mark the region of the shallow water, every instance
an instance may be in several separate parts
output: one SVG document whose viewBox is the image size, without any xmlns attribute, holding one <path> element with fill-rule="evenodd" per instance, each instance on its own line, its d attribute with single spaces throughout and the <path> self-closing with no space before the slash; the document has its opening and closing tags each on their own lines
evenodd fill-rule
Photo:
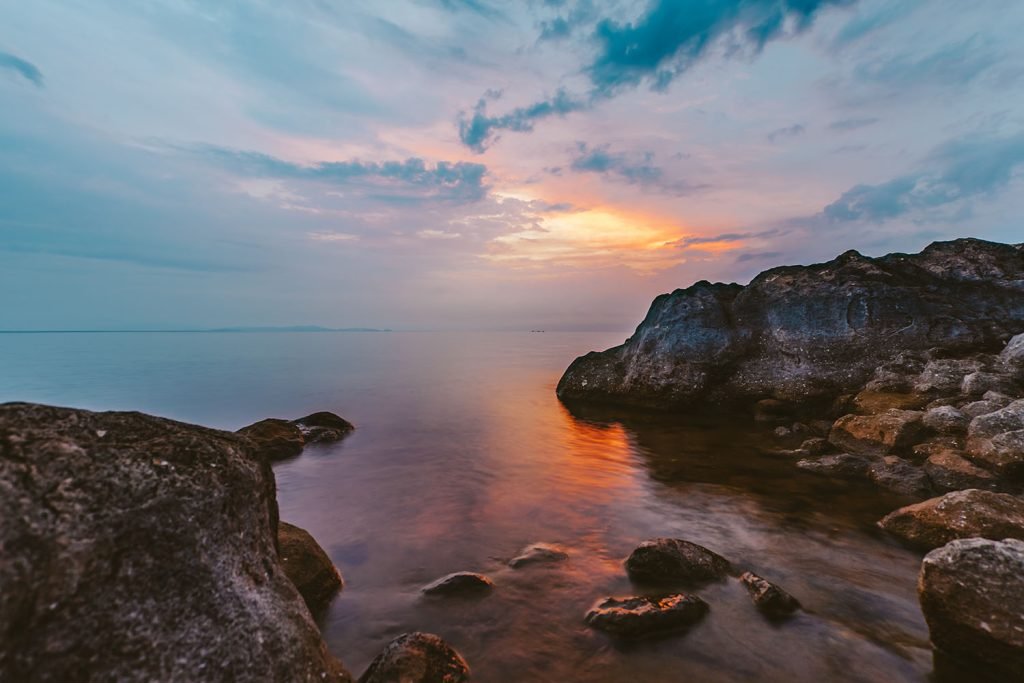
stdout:
<svg viewBox="0 0 1024 683">
<path fill-rule="evenodd" d="M 135 409 L 231 430 L 267 416 L 295 417 L 317 410 L 333 410 L 357 424 L 356 432 L 338 445 L 315 446 L 276 468 L 282 519 L 306 528 L 318 539 L 345 576 L 346 587 L 320 621 L 330 648 L 359 673 L 390 638 L 412 629 L 439 633 L 464 654 L 479 681 L 920 681 L 929 679 L 933 661 L 914 588 L 921 557 L 890 542 L 874 529 L 874 521 L 903 501 L 860 486 L 836 483 L 796 470 L 790 459 L 772 455 L 773 437 L 744 416 L 654 418 L 589 411 L 575 414 L 557 401 L 553 390 L 561 372 L 576 355 L 622 342 L 626 333 L 176 333 L 0 335 L 0 401 L 27 400 L 98 409 Z M 709 616 L 687 634 L 634 643 L 617 643 L 585 626 L 581 617 L 598 598 L 651 590 L 629 584 L 621 561 L 638 542 L 654 536 L 677 536 L 702 544 L 786 587 L 806 610 L 783 625 L 762 620 L 735 579 L 696 590 L 712 606 Z M 492 594 L 476 599 L 424 599 L 418 588 L 440 576 L 460 569 L 484 572 L 497 584 Z M 524 546 L 540 541 L 564 544 L 571 556 L 564 563 L 513 570 L 504 564 Z"/>
</svg>

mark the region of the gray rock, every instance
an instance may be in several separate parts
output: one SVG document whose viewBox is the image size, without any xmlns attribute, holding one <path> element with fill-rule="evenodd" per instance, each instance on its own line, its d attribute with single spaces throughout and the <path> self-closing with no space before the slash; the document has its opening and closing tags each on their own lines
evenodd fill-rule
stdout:
<svg viewBox="0 0 1024 683">
<path fill-rule="evenodd" d="M 1024 400 L 1017 400 L 996 411 L 973 418 L 969 426 L 968 435 L 968 447 L 970 451 L 972 441 L 987 439 L 1006 432 L 1024 429 Z"/>
<path fill-rule="evenodd" d="M 1012 495 L 974 489 L 950 493 L 896 510 L 879 521 L 879 526 L 915 548 L 924 549 L 936 548 L 955 539 L 974 537 L 981 537 L 993 539 L 1012 538 L 1024 539 L 1024 501 Z"/>
<path fill-rule="evenodd" d="M 493 587 L 493 582 L 487 577 L 481 574 L 472 572 L 456 572 L 442 577 L 422 588 L 421 592 L 428 595 L 479 595 L 490 591 Z"/>
<path fill-rule="evenodd" d="M 964 404 L 960 409 L 963 414 L 972 419 L 979 416 L 989 414 L 999 410 L 1008 404 L 989 400 L 981 400 Z"/>
<path fill-rule="evenodd" d="M 797 462 L 797 467 L 813 473 L 842 478 L 857 479 L 866 477 L 871 462 L 867 457 L 851 454 L 842 453 L 822 456 L 817 458 L 803 459 Z"/>
<path fill-rule="evenodd" d="M 681 539 L 665 538 L 656 538 L 642 543 L 632 552 L 625 562 L 625 566 L 630 578 L 636 581 L 652 583 L 677 582 L 696 582 L 714 580 L 724 578 L 732 568 L 727 559 L 701 546 Z"/>
<path fill-rule="evenodd" d="M 1003 374 L 981 371 L 976 371 L 965 376 L 959 391 L 966 396 L 981 396 L 990 392 L 996 393 L 1015 392 L 1015 384 L 1012 379 Z"/>
<path fill-rule="evenodd" d="M 569 555 L 562 547 L 554 544 L 542 543 L 536 543 L 526 548 L 517 556 L 508 562 L 509 566 L 513 568 L 520 568 L 535 564 L 547 564 L 559 562 L 568 559 Z"/>
<path fill-rule="evenodd" d="M 343 580 L 338 570 L 316 540 L 305 529 L 280 521 L 278 528 L 278 539 L 279 555 L 283 569 L 304 599 L 311 612 L 318 614 L 324 610 L 336 593 L 343 588 Z"/>
<path fill-rule="evenodd" d="M 877 415 L 847 415 L 837 420 L 832 429 L 829 438 L 830 442 L 840 450 L 852 453 L 877 456 L 908 449 L 925 436 L 925 429 L 922 422 L 923 412 L 891 409 Z"/>
<path fill-rule="evenodd" d="M 932 360 L 928 362 L 914 386 L 914 391 L 918 393 L 949 393 L 958 391 L 963 384 L 965 376 L 978 371 L 982 366 L 979 361 L 971 359 L 956 359 L 952 358 Z"/>
<path fill-rule="evenodd" d="M 800 603 L 790 594 L 778 586 L 749 571 L 742 574 L 739 578 L 746 588 L 757 608 L 766 616 L 771 619 L 784 619 L 800 609 Z"/>
<path fill-rule="evenodd" d="M 1018 367 L 1024 367 L 1024 333 L 1015 336 L 1011 339 L 1003 350 L 1000 355 L 1000 360 L 1007 365 Z"/>
<path fill-rule="evenodd" d="M 954 541 L 929 553 L 923 561 L 918 584 L 920 603 L 935 647 L 951 656 L 978 667 L 974 672 L 978 680 L 1024 680 L 1024 611 L 1021 607 L 1021 598 L 1024 594 L 1024 542 L 1011 539 L 1003 541 L 972 538 Z"/>
<path fill-rule="evenodd" d="M 651 597 L 606 598 L 593 607 L 585 617 L 586 624 L 620 638 L 641 638 L 686 630 L 705 616 L 709 609 L 707 604 L 697 596 L 679 593 L 658 598 Z"/>
<path fill-rule="evenodd" d="M 1010 395 L 995 391 L 988 391 L 982 396 L 982 400 L 989 401 L 1000 405 L 1000 407 L 1004 407 L 1010 403 L 1015 399 Z"/>
<path fill-rule="evenodd" d="M 888 490 L 901 495 L 920 498 L 929 496 L 932 492 L 930 479 L 923 469 L 914 465 L 906 460 L 895 456 L 887 456 L 872 463 L 868 469 L 868 478 L 877 485 Z"/>
<path fill-rule="evenodd" d="M 940 434 L 956 434 L 965 432 L 970 422 L 970 418 L 953 406 L 943 406 L 930 409 L 925 413 L 922 419 L 924 426 Z"/>
<path fill-rule="evenodd" d="M 1024 430 L 1016 430 L 997 435 L 987 440 L 982 439 L 971 442 L 969 457 L 977 463 L 995 472 L 1000 476 L 1017 479 L 1024 475 Z"/>
<path fill-rule="evenodd" d="M 468 665 L 461 655 L 440 637 L 432 634 L 416 632 L 402 635 L 390 642 L 385 648 L 371 663 L 368 668 L 359 678 L 359 683 L 460 683 L 469 680 L 470 671 Z"/>
<path fill-rule="evenodd" d="M 274 542 L 278 523 L 274 475 L 251 441 L 237 435 L 135 413 L 87 411 L 27 404 L 0 405 L 0 650 L 0 681 L 348 681 L 350 677 L 328 651 L 303 599 L 282 568 Z"/>
</svg>

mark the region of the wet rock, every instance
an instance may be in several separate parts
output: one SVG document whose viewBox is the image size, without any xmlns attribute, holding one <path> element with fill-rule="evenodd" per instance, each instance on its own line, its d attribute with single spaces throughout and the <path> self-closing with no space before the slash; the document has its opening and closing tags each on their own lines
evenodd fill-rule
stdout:
<svg viewBox="0 0 1024 683">
<path fill-rule="evenodd" d="M 844 453 L 827 455 L 816 458 L 803 459 L 797 462 L 797 467 L 806 471 L 829 476 L 852 479 L 866 478 L 871 461 L 863 456 Z"/>
<path fill-rule="evenodd" d="M 992 490 L 1000 488 L 1000 484 L 992 473 L 973 464 L 957 451 L 946 449 L 930 455 L 924 465 L 924 470 L 936 491 L 944 492 L 968 489 L 985 489 Z"/>
<path fill-rule="evenodd" d="M 969 455 L 974 461 L 1004 477 L 1014 479 L 1022 478 L 1024 474 L 1024 430 L 1016 430 L 997 435 L 987 440 L 976 440 L 972 445 Z"/>
<path fill-rule="evenodd" d="M 271 462 L 282 460 L 302 453 L 305 441 L 302 431 L 295 425 L 282 419 L 268 418 L 242 428 L 236 432 L 252 441 L 259 453 Z"/>
<path fill-rule="evenodd" d="M 342 439 L 354 430 L 354 426 L 348 421 L 333 413 L 325 411 L 320 411 L 292 421 L 290 422 L 301 430 L 306 444 L 315 443 L 323 443 L 334 442 Z"/>
<path fill-rule="evenodd" d="M 96 412 L 27 404 L 0 405 L 0 598 L 0 681 L 348 681 L 348 675 L 327 650 L 306 605 L 280 564 L 274 541 L 278 524 L 273 472 L 248 438 L 133 412 Z"/>
<path fill-rule="evenodd" d="M 981 680 L 990 677 L 994 680 L 1024 680 L 1024 611 L 1021 607 L 1021 597 L 1024 593 L 1024 542 L 1012 539 L 1001 541 L 976 538 L 953 541 L 929 553 L 923 561 L 918 584 L 919 600 L 935 647 L 951 656 L 980 666 L 972 672 Z"/>
<path fill-rule="evenodd" d="M 933 408 L 924 413 L 922 420 L 924 426 L 940 434 L 956 434 L 966 432 L 971 419 L 952 405 Z"/>
<path fill-rule="evenodd" d="M 621 638 L 640 638 L 685 630 L 701 620 L 709 610 L 708 605 L 698 597 L 681 593 L 658 598 L 651 597 L 607 598 L 600 602 L 588 612 L 585 618 L 586 623 L 595 628 Z"/>
<path fill-rule="evenodd" d="M 826 453 L 831 450 L 831 446 L 826 438 L 818 437 L 812 437 L 802 442 L 799 450 L 811 456 L 817 456 Z"/>
<path fill-rule="evenodd" d="M 909 545 L 921 549 L 936 548 L 955 539 L 974 537 L 981 537 L 993 539 L 1012 538 L 1024 538 L 1024 501 L 1012 495 L 974 489 L 952 492 L 952 493 L 901 508 L 884 517 L 879 523 L 880 527 L 905 541 Z"/>
<path fill-rule="evenodd" d="M 836 421 L 830 434 L 829 441 L 839 449 L 851 453 L 867 455 L 882 455 L 908 448 L 923 438 L 925 431 L 922 421 L 923 413 L 916 411 L 910 411 L 893 409 L 876 415 L 847 415 Z"/>
<path fill-rule="evenodd" d="M 566 560 L 569 556 L 567 552 L 560 546 L 554 544 L 538 543 L 527 547 L 516 557 L 509 561 L 509 566 L 513 568 L 520 568 L 535 564 L 548 564 Z"/>
<path fill-rule="evenodd" d="M 879 460 L 872 462 L 868 469 L 868 478 L 879 486 L 900 495 L 920 498 L 929 496 L 932 492 L 930 480 L 924 470 L 903 459 L 896 456 L 886 456 Z"/>
<path fill-rule="evenodd" d="M 301 594 L 311 612 L 317 614 L 323 611 L 337 592 L 343 588 L 343 581 L 339 572 L 322 548 L 308 532 L 301 528 L 281 521 L 278 527 L 278 541 L 280 561 L 285 573 Z"/>
<path fill-rule="evenodd" d="M 739 578 L 746 588 L 757 608 L 766 616 L 772 619 L 781 619 L 791 615 L 800 608 L 800 603 L 790 594 L 778 586 L 749 571 L 742 574 Z"/>
<path fill-rule="evenodd" d="M 665 538 L 656 538 L 642 543 L 632 552 L 625 562 L 625 566 L 630 578 L 636 581 L 653 583 L 670 582 L 695 582 L 721 579 L 727 575 L 731 568 L 730 563 L 723 557 L 704 547 L 681 539 Z"/>
<path fill-rule="evenodd" d="M 982 366 L 979 361 L 971 359 L 937 359 L 928 362 L 919 377 L 914 387 L 914 391 L 918 393 L 952 393 L 959 390 L 966 375 L 980 370 Z"/>
<path fill-rule="evenodd" d="M 927 397 L 920 394 L 908 393 L 886 392 L 864 390 L 856 395 L 853 402 L 855 410 L 860 414 L 872 415 L 894 409 L 901 410 L 914 410 L 922 408 L 928 401 Z"/>
<path fill-rule="evenodd" d="M 359 678 L 359 683 L 460 683 L 469 680 L 470 671 L 468 665 L 459 653 L 437 635 L 415 632 L 401 635 L 390 643 L 385 648 L 371 663 L 368 668 Z"/>
<path fill-rule="evenodd" d="M 493 588 L 493 582 L 487 577 L 479 573 L 467 572 L 456 572 L 440 578 L 420 589 L 426 595 L 476 595 L 488 592 Z"/>
</svg>

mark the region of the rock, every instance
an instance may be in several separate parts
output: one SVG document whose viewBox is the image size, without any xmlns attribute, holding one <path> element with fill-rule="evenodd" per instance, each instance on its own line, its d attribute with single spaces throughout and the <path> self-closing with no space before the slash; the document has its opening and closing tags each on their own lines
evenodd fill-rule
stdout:
<svg viewBox="0 0 1024 683">
<path fill-rule="evenodd" d="M 792 433 L 790 429 L 784 426 L 781 426 L 776 428 L 773 432 L 774 435 L 779 438 L 784 438 L 790 436 Z"/>
<path fill-rule="evenodd" d="M 349 681 L 349 676 L 328 651 L 305 604 L 279 562 L 274 540 L 278 523 L 274 476 L 267 462 L 256 454 L 253 442 L 237 435 L 131 412 L 95 412 L 28 404 L 0 405 L 0 617 L 0 681 Z"/>
<path fill-rule="evenodd" d="M 809 455 L 814 456 L 822 455 L 830 450 L 831 446 L 827 440 L 827 439 L 820 437 L 813 437 L 803 441 L 799 450 Z"/>
<path fill-rule="evenodd" d="M 291 424 L 299 428 L 303 435 L 306 444 L 334 442 L 343 438 L 354 430 L 354 426 L 348 421 L 333 413 L 325 411 L 320 411 L 292 421 Z"/>
<path fill-rule="evenodd" d="M 272 462 L 281 460 L 298 455 L 302 452 L 305 442 L 303 434 L 299 427 L 284 420 L 273 418 L 268 418 L 239 429 L 236 433 L 244 436 L 253 442 L 259 453 Z"/>
<path fill-rule="evenodd" d="M 672 582 L 694 582 L 723 579 L 731 569 L 730 563 L 723 557 L 699 545 L 681 539 L 665 538 L 656 538 L 642 543 L 630 554 L 625 563 L 627 572 L 634 581 L 653 583 Z"/>
<path fill-rule="evenodd" d="M 978 360 L 968 359 L 945 358 L 929 361 L 915 383 L 914 391 L 918 393 L 940 393 L 945 394 L 957 392 L 960 388 L 966 375 L 976 372 L 981 368 L 981 364 Z"/>
<path fill-rule="evenodd" d="M 1014 367 L 1024 367 L 1024 333 L 1015 336 L 1010 340 L 999 356 L 1000 361 L 1009 366 Z"/>
<path fill-rule="evenodd" d="M 983 489 L 994 490 L 1000 488 L 1000 484 L 992 473 L 975 465 L 961 455 L 957 451 L 946 449 L 930 455 L 924 465 L 924 470 L 936 490 L 942 492 L 970 489 Z"/>
<path fill-rule="evenodd" d="M 953 406 L 943 406 L 930 409 L 924 413 L 922 420 L 924 426 L 940 434 L 956 434 L 965 432 L 970 422 L 970 418 Z"/>
<path fill-rule="evenodd" d="M 922 408 L 929 400 L 921 394 L 908 393 L 886 392 L 863 390 L 853 398 L 854 409 L 859 413 L 869 415 L 880 413 L 893 409 L 902 410 L 914 410 Z"/>
<path fill-rule="evenodd" d="M 1012 539 L 1001 541 L 976 538 L 953 541 L 927 554 L 923 561 L 918 584 L 919 600 L 935 647 L 951 656 L 981 666 L 973 672 L 979 681 L 990 677 L 994 680 L 1024 680 L 1024 611 L 1021 607 L 1021 597 L 1024 593 L 1024 542 Z"/>
<path fill-rule="evenodd" d="M 988 440 L 975 441 L 969 455 L 974 461 L 1004 477 L 1016 479 L 1020 479 L 1024 473 L 1024 430 L 1016 430 L 997 435 Z"/>
<path fill-rule="evenodd" d="M 879 486 L 900 495 L 919 498 L 926 497 L 932 493 L 930 480 L 924 470 L 901 458 L 894 456 L 887 456 L 870 464 L 868 471 L 868 478 Z"/>
<path fill-rule="evenodd" d="M 299 591 L 312 613 L 317 614 L 324 610 L 334 596 L 343 586 L 343 581 L 339 572 L 325 552 L 312 536 L 306 530 L 281 521 L 278 527 L 278 542 L 281 564 L 286 574 Z"/>
<path fill-rule="evenodd" d="M 968 448 L 970 451 L 972 442 L 978 442 L 1006 432 L 1024 429 L 1024 399 L 1015 401 L 996 411 L 973 418 L 968 428 Z"/>
<path fill-rule="evenodd" d="M 915 445 L 911 450 L 912 458 L 915 462 L 923 462 L 933 455 L 949 451 L 962 452 L 962 446 L 961 439 L 947 435 L 934 437 L 928 440 Z"/>
<path fill-rule="evenodd" d="M 998 402 L 986 400 L 980 401 L 976 401 L 963 405 L 960 409 L 963 414 L 972 419 L 979 416 L 989 414 L 999 410 L 1007 404 Z"/>
<path fill-rule="evenodd" d="M 493 587 L 493 582 L 487 577 L 479 573 L 467 572 L 456 572 L 442 577 L 429 584 L 421 589 L 424 594 L 431 595 L 475 595 L 489 592 Z"/>
<path fill-rule="evenodd" d="M 871 461 L 863 456 L 842 453 L 823 456 L 811 459 L 803 459 L 797 462 L 797 467 L 813 473 L 842 478 L 857 479 L 866 477 Z"/>
<path fill-rule="evenodd" d="M 658 598 L 650 597 L 609 598 L 602 600 L 589 611 L 585 618 L 586 623 L 597 629 L 621 638 L 638 638 L 685 630 L 702 619 L 709 610 L 708 605 L 698 597 L 681 593 Z"/>
<path fill-rule="evenodd" d="M 779 400 L 802 402 L 860 391 L 876 370 L 902 353 L 918 354 L 934 349 L 936 354 L 960 354 L 999 347 L 1005 339 L 1024 330 L 1024 247 L 971 239 L 934 243 L 918 254 L 895 254 L 871 259 L 851 250 L 824 264 L 775 268 L 761 273 L 747 285 L 700 283 L 656 298 L 642 323 L 623 345 L 577 358 L 562 376 L 556 391 L 564 401 L 587 400 L 669 409 L 736 401 L 752 401 L 769 395 Z M 959 387 L 964 371 L 953 386 Z"/>
<path fill-rule="evenodd" d="M 872 415 L 847 415 L 836 421 L 830 433 L 829 441 L 839 449 L 856 454 L 873 455 L 881 455 L 909 448 L 923 437 L 924 431 L 921 412 L 892 409 L 880 414 Z"/>
<path fill-rule="evenodd" d="M 563 548 L 554 544 L 538 543 L 527 547 L 516 557 L 509 561 L 509 566 L 513 568 L 520 568 L 534 564 L 542 564 L 558 562 L 568 559 L 569 555 Z"/>
<path fill-rule="evenodd" d="M 995 391 L 988 391 L 982 396 L 982 400 L 999 404 L 1001 408 L 1014 401 L 1013 397 L 1003 393 Z"/>
<path fill-rule="evenodd" d="M 800 608 L 800 604 L 793 596 L 778 586 L 749 571 L 742 574 L 739 578 L 746 588 L 757 608 L 766 616 L 772 619 L 781 619 L 791 615 Z"/>
<path fill-rule="evenodd" d="M 993 539 L 1012 538 L 1024 538 L 1024 500 L 1011 495 L 974 489 L 950 493 L 899 509 L 884 517 L 879 523 L 880 527 L 905 541 L 909 545 L 921 549 L 936 548 L 955 539 L 974 537 L 981 537 Z"/>
<path fill-rule="evenodd" d="M 967 396 L 980 396 L 989 392 L 997 393 L 1008 392 L 1015 392 L 1015 384 L 1010 378 L 1000 374 L 990 372 L 976 371 L 965 376 L 959 392 Z"/>
<path fill-rule="evenodd" d="M 385 648 L 371 663 L 359 679 L 359 683 L 461 683 L 469 679 L 470 670 L 462 656 L 437 635 L 415 632 L 401 635 L 389 643 Z"/>
</svg>

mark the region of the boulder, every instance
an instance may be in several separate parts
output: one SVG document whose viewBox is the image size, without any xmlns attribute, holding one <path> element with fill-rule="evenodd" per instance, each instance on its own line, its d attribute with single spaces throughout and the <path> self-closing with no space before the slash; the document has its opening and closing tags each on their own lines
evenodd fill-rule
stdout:
<svg viewBox="0 0 1024 683">
<path fill-rule="evenodd" d="M 961 406 L 960 411 L 970 419 L 995 412 L 1003 408 L 1007 404 L 983 399 L 979 401 L 974 401 Z"/>
<path fill-rule="evenodd" d="M 965 376 L 978 371 L 983 366 L 979 361 L 971 359 L 944 358 L 929 361 L 915 383 L 914 391 L 920 393 L 933 393 L 945 394 L 957 392 L 962 386 Z"/>
<path fill-rule="evenodd" d="M 1001 362 L 1011 367 L 1024 368 L 1024 333 L 1015 336 L 1011 339 L 1000 354 L 999 358 Z"/>
<path fill-rule="evenodd" d="M 328 443 L 340 440 L 353 431 L 354 427 L 350 422 L 333 413 L 325 411 L 320 411 L 292 421 L 291 424 L 299 428 L 303 435 L 305 443 Z"/>
<path fill-rule="evenodd" d="M 929 401 L 923 394 L 875 391 L 866 389 L 857 394 L 852 401 L 857 413 L 871 415 L 894 409 L 899 410 L 916 410 L 921 408 Z"/>
<path fill-rule="evenodd" d="M 851 250 L 824 264 L 774 268 L 757 275 L 747 286 L 703 282 L 657 297 L 633 335 L 618 347 L 576 358 L 557 385 L 558 396 L 567 401 L 582 400 L 671 409 L 771 397 L 784 401 L 802 402 L 860 391 L 879 368 L 902 354 L 958 355 L 1000 347 L 1003 341 L 1024 329 L 1024 247 L 972 239 L 933 243 L 918 254 L 895 254 L 871 259 Z M 958 365 L 954 391 L 968 373 Z M 935 387 L 930 374 L 924 381 Z"/>
<path fill-rule="evenodd" d="M 463 657 L 439 636 L 420 632 L 414 632 L 401 635 L 389 643 L 359 678 L 359 683 L 461 683 L 469 679 L 470 670 Z"/>
<path fill-rule="evenodd" d="M 962 440 L 956 437 L 946 435 L 944 436 L 937 436 L 915 445 L 911 450 L 911 457 L 916 462 L 923 462 L 933 455 L 950 451 L 962 452 Z"/>
<path fill-rule="evenodd" d="M 568 553 L 560 546 L 554 544 L 542 543 L 536 543 L 522 550 L 520 554 L 508 562 L 509 566 L 513 568 L 521 568 L 535 564 L 547 564 L 564 561 L 569 557 Z"/>
<path fill-rule="evenodd" d="M 971 664 L 977 680 L 1024 680 L 1024 611 L 1021 607 L 1021 598 L 1024 594 L 1024 542 L 1013 539 L 1001 541 L 978 538 L 969 538 L 952 542 L 927 554 L 922 564 L 918 585 L 920 603 L 934 646 L 950 656 Z"/>
<path fill-rule="evenodd" d="M 833 477 L 854 479 L 865 478 L 871 462 L 867 457 L 845 453 L 841 453 L 812 458 L 803 459 L 797 462 L 797 467 L 806 471 Z"/>
<path fill-rule="evenodd" d="M 704 547 L 681 539 L 665 538 L 656 538 L 642 543 L 630 554 L 625 563 L 626 570 L 632 580 L 643 582 L 652 583 L 675 582 L 696 582 L 722 579 L 730 572 L 731 566 L 728 560 Z"/>
<path fill-rule="evenodd" d="M 966 396 L 981 396 L 991 391 L 996 393 L 1011 392 L 1016 393 L 1016 384 L 1011 378 L 1005 375 L 991 372 L 977 371 L 965 376 L 960 389 L 960 393 Z"/>
<path fill-rule="evenodd" d="M 821 455 L 828 452 L 832 448 L 828 440 L 822 437 L 813 437 L 803 441 L 799 450 L 803 453 L 813 456 Z"/>
<path fill-rule="evenodd" d="M 0 408 L 0 681 L 348 681 L 350 677 L 328 652 L 307 607 L 281 565 L 275 545 L 278 522 L 274 475 L 265 459 L 257 455 L 253 442 L 237 435 L 132 412 L 95 412 L 28 404 L 4 404 Z"/>
<path fill-rule="evenodd" d="M 927 409 L 922 418 L 922 423 L 929 429 L 940 434 L 962 434 L 966 431 L 970 422 L 970 418 L 953 406 L 943 406 Z"/>
<path fill-rule="evenodd" d="M 835 422 L 828 440 L 840 450 L 852 453 L 876 456 L 907 449 L 922 438 L 925 432 L 922 420 L 923 412 L 892 409 L 883 413 L 872 415 L 846 415 Z"/>
<path fill-rule="evenodd" d="M 918 498 L 928 497 L 932 493 L 930 480 L 924 470 L 903 459 L 896 456 L 886 456 L 879 460 L 872 462 L 868 469 L 867 477 L 877 485 L 899 495 Z"/>
<path fill-rule="evenodd" d="M 452 596 L 479 595 L 490 591 L 494 584 L 489 578 L 481 574 L 472 572 L 457 572 L 446 575 L 423 587 L 420 591 L 427 595 Z"/>
<path fill-rule="evenodd" d="M 800 609 L 800 603 L 790 594 L 778 586 L 749 571 L 743 573 L 739 578 L 749 593 L 756 607 L 767 617 L 771 619 L 784 619 Z"/>
<path fill-rule="evenodd" d="M 968 431 L 968 449 L 972 450 L 972 443 L 976 444 L 1006 432 L 1024 429 L 1024 399 L 1013 402 L 991 413 L 980 415 L 972 419 Z"/>
<path fill-rule="evenodd" d="M 701 620 L 709 610 L 708 605 L 697 596 L 679 593 L 661 597 L 650 597 L 606 598 L 595 605 L 585 616 L 586 623 L 592 627 L 621 638 L 640 638 L 685 630 Z"/>
<path fill-rule="evenodd" d="M 945 449 L 930 455 L 924 464 L 924 470 L 931 482 L 934 489 L 940 492 L 946 492 L 967 489 L 984 489 L 993 490 L 1001 488 L 1001 484 L 992 473 L 973 464 L 960 453 L 950 449 Z"/>
<path fill-rule="evenodd" d="M 308 532 L 301 528 L 281 521 L 278 527 L 278 545 L 281 564 L 286 574 L 299 591 L 311 611 L 315 614 L 322 612 L 334 596 L 344 586 L 340 573 L 322 548 Z"/>
<path fill-rule="evenodd" d="M 905 541 L 909 545 L 919 549 L 933 549 L 957 538 L 980 537 L 993 539 L 1012 538 L 1024 539 L 1024 500 L 1008 494 L 973 489 L 950 493 L 899 509 L 884 517 L 879 523 L 880 527 Z"/>
<path fill-rule="evenodd" d="M 978 439 L 970 443 L 969 455 L 974 461 L 1004 477 L 1017 479 L 1024 475 L 1024 429 L 1001 433 L 987 440 Z"/>
<path fill-rule="evenodd" d="M 283 460 L 297 455 L 302 452 L 305 442 L 303 434 L 299 427 L 285 420 L 274 418 L 268 418 L 242 428 L 236 432 L 252 441 L 258 453 L 272 462 Z"/>
</svg>

